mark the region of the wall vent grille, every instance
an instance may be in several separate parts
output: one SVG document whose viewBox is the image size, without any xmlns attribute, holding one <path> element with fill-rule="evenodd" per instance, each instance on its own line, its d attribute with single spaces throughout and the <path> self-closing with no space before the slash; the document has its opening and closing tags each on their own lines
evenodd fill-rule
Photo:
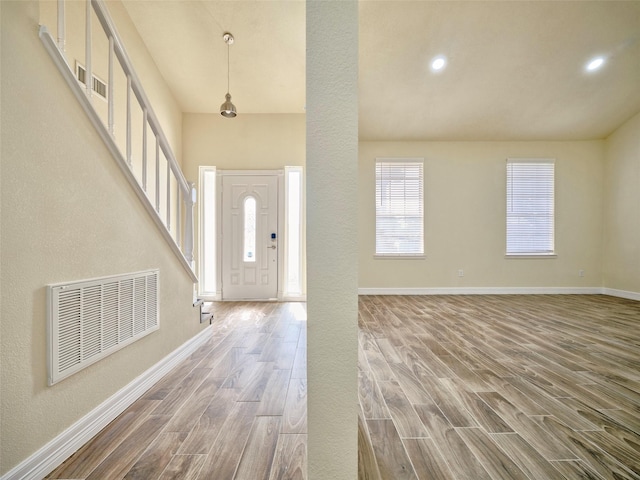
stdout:
<svg viewBox="0 0 640 480">
<path fill-rule="evenodd" d="M 92 83 L 92 88 L 95 93 L 99 96 L 106 100 L 107 98 L 107 84 L 103 81 L 94 75 L 93 74 Z M 79 82 L 84 85 L 86 84 L 86 71 L 84 67 L 80 63 L 76 62 L 76 77 Z"/>
<path fill-rule="evenodd" d="M 49 385 L 54 384 L 152 332 L 159 328 L 159 270 L 154 270 L 48 286 L 48 331 Z"/>
</svg>

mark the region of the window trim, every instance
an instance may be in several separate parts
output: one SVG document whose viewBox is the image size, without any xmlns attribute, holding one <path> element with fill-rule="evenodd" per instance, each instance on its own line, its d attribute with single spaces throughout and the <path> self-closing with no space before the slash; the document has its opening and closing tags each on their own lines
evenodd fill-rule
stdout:
<svg viewBox="0 0 640 480">
<path fill-rule="evenodd" d="M 507 158 L 505 167 L 505 258 L 510 259 L 553 259 L 557 258 L 556 243 L 556 183 L 555 166 L 556 162 L 555 158 Z M 508 232 L 509 210 L 509 164 L 519 164 L 544 164 L 553 166 L 552 189 L 552 221 L 551 223 L 552 243 L 550 251 L 509 252 L 508 248 L 509 230 Z"/>
<path fill-rule="evenodd" d="M 425 253 L 425 199 L 424 194 L 425 180 L 425 163 L 423 157 L 376 157 L 374 164 L 374 255 L 374 259 L 409 260 L 422 260 L 426 258 Z M 378 225 L 378 215 L 377 211 L 378 197 L 378 183 L 377 166 L 382 163 L 388 164 L 397 163 L 409 164 L 414 163 L 421 165 L 421 182 L 420 186 L 421 206 L 421 219 L 422 223 L 421 240 L 421 253 L 400 252 L 384 253 L 379 253 L 377 249 Z"/>
<path fill-rule="evenodd" d="M 198 271 L 199 281 L 197 285 L 198 296 L 210 300 L 220 299 L 218 271 L 218 173 L 216 166 L 199 166 L 199 184 L 198 188 L 199 196 L 197 204 L 199 220 L 198 225 L 199 234 L 198 249 Z M 205 242 L 205 237 L 209 242 Z"/>
<path fill-rule="evenodd" d="M 305 183 L 304 168 L 301 166 L 284 166 L 284 227 L 285 249 L 283 269 L 283 298 L 293 300 L 306 299 L 305 294 L 306 289 L 305 280 L 305 260 L 306 256 L 305 229 Z M 297 229 L 293 230 L 291 226 L 295 224 L 291 218 L 294 213 L 290 209 L 291 202 L 293 198 L 290 195 L 291 174 L 299 175 L 299 191 L 296 200 L 298 208 L 297 223 Z M 293 243 L 292 236 L 297 242 L 297 250 L 298 254 L 295 259 L 296 268 L 295 268 L 298 281 L 298 285 L 292 285 L 289 275 L 293 258 Z"/>
</svg>

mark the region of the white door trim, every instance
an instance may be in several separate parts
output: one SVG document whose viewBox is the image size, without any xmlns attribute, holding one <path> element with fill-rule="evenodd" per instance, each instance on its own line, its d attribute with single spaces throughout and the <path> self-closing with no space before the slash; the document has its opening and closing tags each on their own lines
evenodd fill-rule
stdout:
<svg viewBox="0 0 640 480">
<path fill-rule="evenodd" d="M 216 188 L 216 236 L 217 264 L 216 283 L 218 292 L 222 292 L 222 234 L 222 178 L 229 175 L 238 176 L 244 175 L 253 176 L 277 176 L 278 212 L 277 210 L 278 224 L 277 234 L 279 243 L 285 241 L 284 222 L 285 217 L 284 212 L 284 200 L 285 196 L 284 185 L 284 169 L 264 170 L 223 170 L 219 169 L 215 171 L 217 175 Z M 277 300 L 282 301 L 284 297 L 283 289 L 284 287 L 284 248 L 280 248 L 278 253 Z"/>
</svg>

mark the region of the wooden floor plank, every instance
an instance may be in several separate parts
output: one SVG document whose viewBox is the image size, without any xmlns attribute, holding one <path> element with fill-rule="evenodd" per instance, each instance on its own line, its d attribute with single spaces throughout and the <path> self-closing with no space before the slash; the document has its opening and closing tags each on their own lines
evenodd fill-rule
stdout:
<svg viewBox="0 0 640 480">
<path fill-rule="evenodd" d="M 388 479 L 401 480 L 405 479 L 418 480 L 410 460 L 403 446 L 395 426 L 392 420 L 384 419 L 373 419 L 365 421 L 367 425 L 378 468 L 382 479 Z"/>
<path fill-rule="evenodd" d="M 552 461 L 550 462 L 563 476 L 569 480 L 608 480 L 601 476 L 581 460 L 577 460 L 573 461 Z"/>
<path fill-rule="evenodd" d="M 403 443 L 419 480 L 456 480 L 446 462 L 437 449 L 432 438 L 417 438 L 415 439 L 403 439 Z"/>
<path fill-rule="evenodd" d="M 358 418 L 358 480 L 383 480 L 378 466 L 372 444 L 372 439 L 361 409 Z"/>
<path fill-rule="evenodd" d="M 548 412 L 552 412 L 555 417 L 562 420 L 564 423 L 577 430 L 592 430 L 597 428 L 597 426 L 580 415 L 574 410 L 565 406 L 562 402 L 562 398 L 553 398 L 548 395 L 541 389 L 531 383 L 527 379 L 519 378 L 510 378 L 506 380 L 530 398 L 534 398 L 537 403 Z"/>
<path fill-rule="evenodd" d="M 306 327 L 300 335 L 300 338 L 297 345 L 296 355 L 295 355 L 292 367 L 292 372 L 291 377 L 297 379 L 306 379 L 307 367 L 306 333 Z"/>
<path fill-rule="evenodd" d="M 640 475 L 633 474 L 630 468 L 617 461 L 614 457 L 591 442 L 583 435 L 579 432 L 575 431 L 563 424 L 553 417 L 535 417 L 536 421 L 545 428 L 552 432 L 556 437 L 564 440 L 566 444 L 577 456 L 580 459 L 605 478 L 640 479 Z"/>
<path fill-rule="evenodd" d="M 381 352 L 387 363 L 391 364 L 398 363 L 402 363 L 402 359 L 399 353 L 397 348 L 390 342 L 388 338 L 377 338 L 376 342 Z"/>
<path fill-rule="evenodd" d="M 606 453 L 618 461 L 619 463 L 627 468 L 640 478 L 640 456 L 638 450 L 632 447 L 626 443 L 612 436 L 605 432 L 597 431 L 591 431 L 581 434 L 595 446 L 606 445 Z M 637 444 L 633 446 L 638 447 Z"/>
<path fill-rule="evenodd" d="M 558 438 L 535 422 L 532 418 L 541 418 L 539 417 L 529 417 L 520 411 L 503 397 L 496 393 L 489 393 L 481 392 L 477 394 L 518 433 L 548 460 L 570 460 L 578 458 L 573 451 Z"/>
<path fill-rule="evenodd" d="M 358 379 L 359 381 L 359 387 L 358 391 L 360 403 L 363 413 L 365 419 L 382 418 L 391 418 L 390 414 L 378 385 L 373 376 L 372 372 L 368 369 L 359 371 Z"/>
<path fill-rule="evenodd" d="M 490 407 L 474 392 L 461 391 L 467 409 L 481 427 L 488 433 L 509 433 L 514 432 L 505 420 L 504 420 Z"/>
<path fill-rule="evenodd" d="M 409 400 L 413 404 L 428 404 L 435 402 L 425 387 L 426 383 L 422 381 L 423 377 L 433 378 L 433 375 L 418 364 L 413 364 L 411 368 L 405 363 L 401 364 L 394 364 L 391 368 L 396 377 L 398 383 Z"/>
<path fill-rule="evenodd" d="M 189 433 L 187 437 L 178 450 L 178 454 L 194 455 L 205 454 L 209 453 L 215 440 L 219 435 L 223 425 L 235 404 L 238 392 L 232 389 L 219 389 L 211 403 L 199 418 L 197 422 Z"/>
<path fill-rule="evenodd" d="M 307 383 L 306 379 L 292 378 L 288 388 L 284 410 L 283 419 L 282 433 L 293 434 L 303 434 L 307 433 Z"/>
<path fill-rule="evenodd" d="M 257 402 L 261 401 L 264 391 L 274 369 L 274 362 L 264 362 L 258 361 L 250 375 L 248 375 L 244 383 L 243 382 L 244 387 L 239 394 L 238 401 L 248 401 Z"/>
<path fill-rule="evenodd" d="M 548 404 L 547 397 L 541 394 L 534 394 L 521 377 L 507 377 L 499 379 L 502 381 L 493 383 L 494 385 L 498 383 L 495 390 L 511 403 L 518 406 L 519 410 L 528 415 L 550 415 L 549 409 L 542 406 L 539 402 Z M 521 386 L 522 390 L 517 387 Z"/>
<path fill-rule="evenodd" d="M 453 427 L 474 427 L 478 426 L 478 422 L 467 409 L 463 397 L 463 392 L 458 391 L 455 385 L 447 378 L 437 378 L 422 376 L 421 380 L 437 406 Z"/>
<path fill-rule="evenodd" d="M 510 457 L 503 452 L 492 439 L 489 435 L 479 428 L 460 428 L 455 430 L 462 438 L 466 444 L 483 466 L 493 480 L 528 480 L 527 476 Z"/>
<path fill-rule="evenodd" d="M 606 433 L 628 445 L 638 452 L 640 458 L 640 417 L 632 415 L 628 415 L 614 410 L 598 410 L 575 399 L 567 398 L 558 400 L 597 427 L 595 430 L 604 430 Z M 615 419 L 617 414 L 621 420 Z"/>
<path fill-rule="evenodd" d="M 253 354 L 248 354 L 243 351 L 241 358 L 236 366 L 231 370 L 221 388 L 230 388 L 235 389 L 241 392 L 254 382 L 261 380 L 261 377 L 265 367 L 265 362 L 258 362 L 258 356 Z"/>
<path fill-rule="evenodd" d="M 256 415 L 282 415 L 285 407 L 286 398 L 291 377 L 291 370 L 274 369 L 272 372 L 265 386 L 258 410 Z"/>
<path fill-rule="evenodd" d="M 278 441 L 269 480 L 307 480 L 307 435 L 303 434 L 279 434 Z"/>
<path fill-rule="evenodd" d="M 197 478 L 201 480 L 209 480 L 214 478 L 218 480 L 232 480 L 235 474 L 255 419 L 258 406 L 258 402 L 237 402 L 224 423 L 209 452 Z"/>
<path fill-rule="evenodd" d="M 395 382 L 379 382 L 381 393 L 388 408 L 399 435 L 402 438 L 428 437 L 429 435 L 413 407 L 398 384 Z"/>
<path fill-rule="evenodd" d="M 124 478 L 127 480 L 144 480 L 152 478 L 158 478 L 162 473 L 170 462 L 187 435 L 185 432 L 168 432 L 159 434 L 151 445 L 142 455 L 128 472 Z"/>
<path fill-rule="evenodd" d="M 282 418 L 279 416 L 257 416 L 254 421 L 248 440 L 243 453 L 236 473 L 234 477 L 235 480 L 268 480 L 270 475 L 280 430 Z"/>
<path fill-rule="evenodd" d="M 158 415 L 152 414 L 130 435 L 85 478 L 88 480 L 103 480 L 109 478 L 122 478 L 126 475 L 146 449 L 149 444 L 153 442 L 163 428 L 171 418 L 169 415 Z"/>
<path fill-rule="evenodd" d="M 561 480 L 566 478 L 553 467 L 552 463 L 543 458 L 538 452 L 517 433 L 500 433 L 490 435 L 492 439 L 503 451 L 507 453 L 526 475 L 532 479 L 554 479 Z"/>
<path fill-rule="evenodd" d="M 174 415 L 181 407 L 209 376 L 212 370 L 203 368 L 196 368 L 189 373 L 162 401 L 154 411 L 154 415 Z"/>
<path fill-rule="evenodd" d="M 490 480 L 490 476 L 462 439 L 446 417 L 436 406 L 428 405 L 416 405 L 415 407 L 419 416 L 426 427 L 439 451 L 446 461 L 455 478 L 461 480 Z"/>
<path fill-rule="evenodd" d="M 195 480 L 206 458 L 204 455 L 175 455 L 165 469 L 159 479 L 160 480 Z"/>
<path fill-rule="evenodd" d="M 168 432 L 184 432 L 189 433 L 197 422 L 216 394 L 224 380 L 210 377 L 207 377 L 194 393 L 172 417 L 165 429 Z"/>
</svg>

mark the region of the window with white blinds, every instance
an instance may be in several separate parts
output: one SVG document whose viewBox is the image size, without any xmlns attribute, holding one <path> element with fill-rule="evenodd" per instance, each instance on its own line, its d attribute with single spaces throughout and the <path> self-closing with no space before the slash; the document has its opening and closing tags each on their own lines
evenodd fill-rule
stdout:
<svg viewBox="0 0 640 480">
<path fill-rule="evenodd" d="M 376 164 L 376 256 L 424 256 L 423 191 L 423 159 L 377 159 Z"/>
<path fill-rule="evenodd" d="M 555 163 L 553 159 L 507 159 L 506 232 L 506 255 L 554 255 L 554 171 Z"/>
</svg>

